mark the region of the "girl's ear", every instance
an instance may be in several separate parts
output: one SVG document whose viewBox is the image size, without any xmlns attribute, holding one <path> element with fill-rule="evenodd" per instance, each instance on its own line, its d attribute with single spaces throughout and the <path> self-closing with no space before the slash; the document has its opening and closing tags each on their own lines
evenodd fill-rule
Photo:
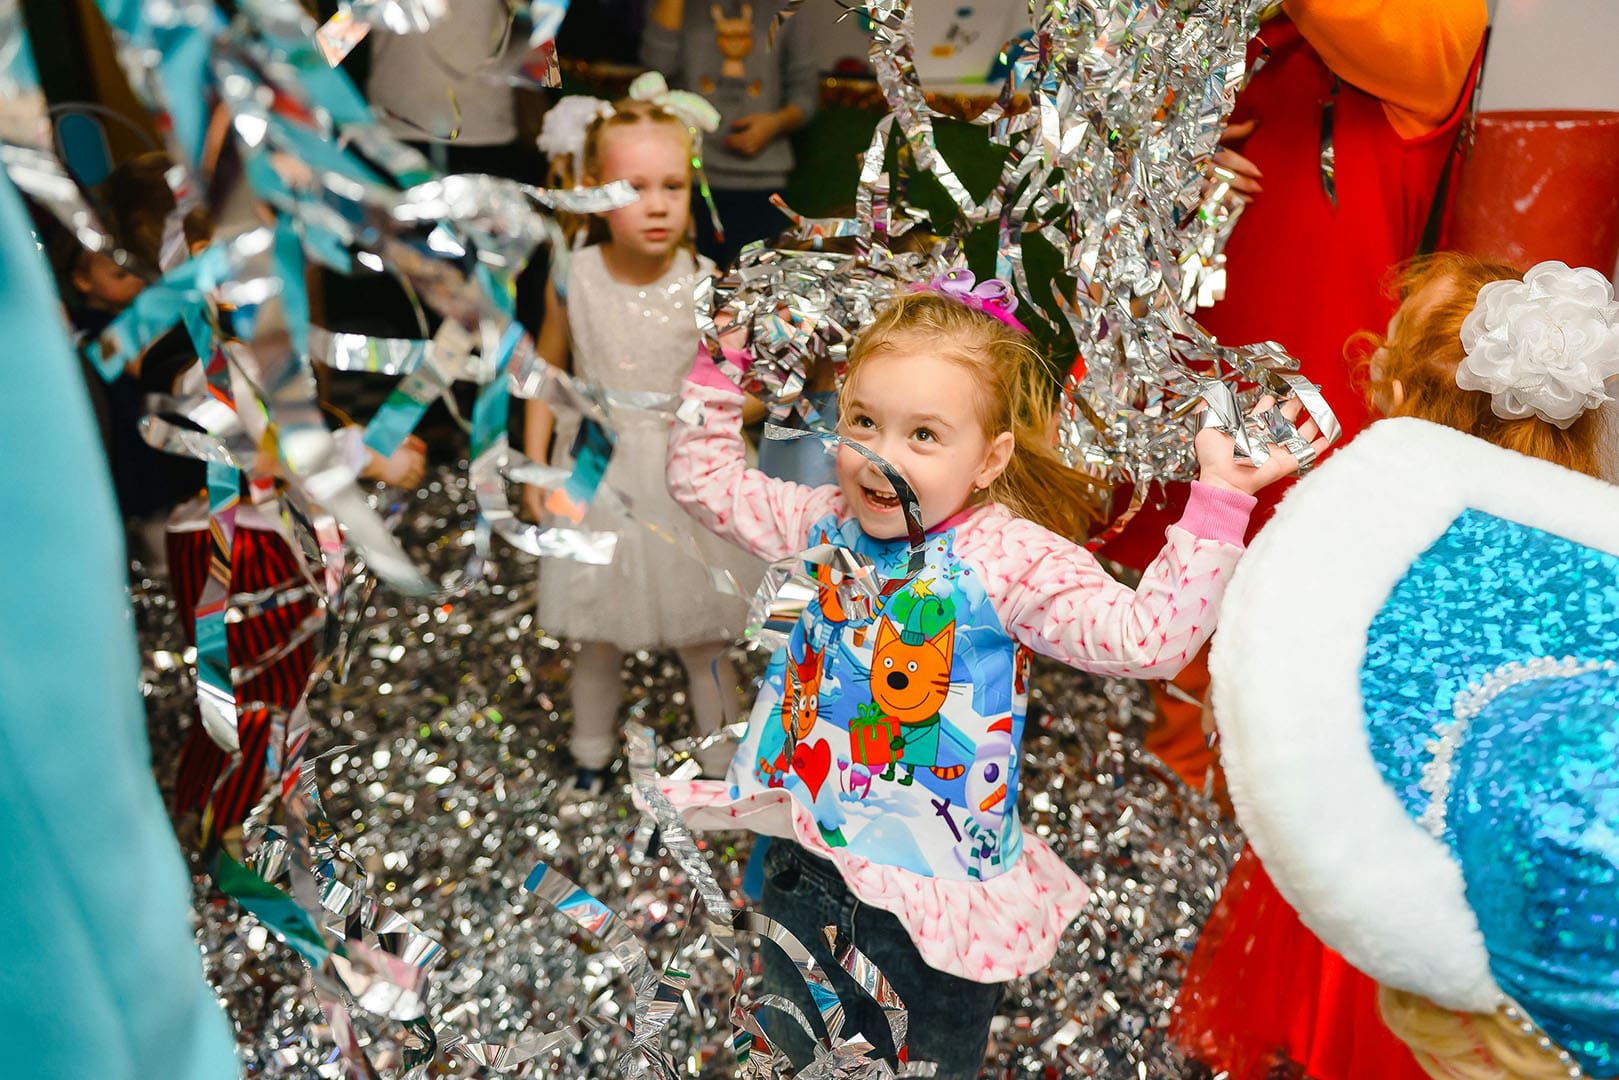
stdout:
<svg viewBox="0 0 1619 1080">
<path fill-rule="evenodd" d="M 974 479 L 974 490 L 984 490 L 991 486 L 1002 474 L 1009 464 L 1015 445 L 1015 438 L 1012 432 L 1007 431 L 999 434 L 991 441 L 987 450 L 983 465 Z"/>
<path fill-rule="evenodd" d="M 1390 387 L 1391 405 L 1393 409 L 1397 409 L 1402 406 L 1406 398 L 1406 394 L 1404 390 L 1403 383 L 1397 379 L 1393 379 L 1390 383 Z"/>
</svg>

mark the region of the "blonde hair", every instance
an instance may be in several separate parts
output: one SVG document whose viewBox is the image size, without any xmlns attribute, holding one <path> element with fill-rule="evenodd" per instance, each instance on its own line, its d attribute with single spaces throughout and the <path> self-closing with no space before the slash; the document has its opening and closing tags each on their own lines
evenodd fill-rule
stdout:
<svg viewBox="0 0 1619 1080">
<path fill-rule="evenodd" d="M 863 361 L 908 339 L 926 339 L 945 358 L 958 363 L 973 376 L 978 392 L 978 414 L 987 438 L 1011 431 L 1015 441 L 1008 466 L 983 494 L 1012 512 L 1069 539 L 1081 539 L 1100 518 L 1106 489 L 1097 479 L 1067 465 L 1058 454 L 1051 435 L 1058 390 L 1029 336 L 967 305 L 930 291 L 901 294 L 886 304 L 851 346 L 847 372 L 840 395 L 840 412 L 846 412 L 848 391 Z"/>
<path fill-rule="evenodd" d="M 603 148 L 608 133 L 645 125 L 671 126 L 687 144 L 687 174 L 689 180 L 693 173 L 694 148 L 691 144 L 692 135 L 687 123 L 674 113 L 655 103 L 625 97 L 614 104 L 612 110 L 593 119 L 587 127 L 579 161 L 575 162 L 570 154 L 559 156 L 550 161 L 548 183 L 554 188 L 574 188 L 584 177 L 599 181 Z M 602 243 L 610 239 L 606 219 L 599 214 L 579 215 L 560 213 L 558 217 L 570 242 L 583 230 L 588 245 Z"/>
<path fill-rule="evenodd" d="M 1600 410 L 1586 410 L 1565 430 L 1534 416 L 1511 420 L 1495 415 L 1488 393 L 1458 387 L 1454 373 L 1465 356 L 1460 339 L 1460 327 L 1474 306 L 1480 288 L 1494 280 L 1522 280 L 1522 272 L 1507 264 L 1488 262 L 1455 252 L 1441 252 L 1407 263 L 1397 274 L 1395 285 L 1406 306 L 1395 341 L 1364 332 L 1351 339 L 1349 348 L 1364 348 L 1367 356 L 1359 361 L 1368 376 L 1369 399 L 1373 402 L 1394 400 L 1393 385 L 1398 380 L 1401 400 L 1387 411 L 1390 416 L 1414 416 L 1459 430 L 1494 444 L 1600 478 L 1606 422 Z M 1439 286 L 1420 313 L 1409 308 L 1412 297 Z M 1385 350 L 1379 363 L 1372 364 L 1372 351 L 1381 344 Z"/>
<path fill-rule="evenodd" d="M 1502 1010 L 1489 1014 L 1457 1012 L 1443 1007 L 1420 995 L 1380 985 L 1378 1004 L 1387 1028 L 1410 1047 L 1418 1063 L 1430 1076 L 1446 1080 L 1567 1080 L 1570 1073 L 1555 1049 L 1546 1049 L 1539 1035 L 1528 1034 Z"/>
</svg>

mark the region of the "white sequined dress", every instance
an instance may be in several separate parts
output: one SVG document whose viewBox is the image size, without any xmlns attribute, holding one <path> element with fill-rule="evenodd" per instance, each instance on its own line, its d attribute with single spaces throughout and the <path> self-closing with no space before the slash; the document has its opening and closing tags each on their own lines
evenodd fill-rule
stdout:
<svg viewBox="0 0 1619 1080">
<path fill-rule="evenodd" d="M 704 567 L 681 549 L 695 545 L 709 565 L 728 569 L 745 597 L 750 595 L 762 575 L 762 563 L 696 524 L 667 494 L 665 476 L 668 419 L 641 410 L 621 409 L 609 414 L 618 439 L 604 479 L 632 507 L 634 521 L 597 501 L 586 514 L 583 528 L 616 532 L 618 543 L 610 565 L 596 566 L 554 557 L 540 561 L 538 615 L 543 631 L 560 638 L 612 644 L 628 651 L 735 639 L 745 626 L 746 600 L 716 592 Z M 573 377 L 607 390 L 648 392 L 676 397 L 700 343 L 693 311 L 693 288 L 698 275 L 712 272 L 712 263 L 681 250 L 660 280 L 644 286 L 622 284 L 609 275 L 599 247 L 587 247 L 574 255 L 566 288 Z M 565 463 L 577 429 L 577 418 L 559 414 L 553 461 Z M 677 546 L 660 539 L 648 525 L 683 542 Z"/>
</svg>

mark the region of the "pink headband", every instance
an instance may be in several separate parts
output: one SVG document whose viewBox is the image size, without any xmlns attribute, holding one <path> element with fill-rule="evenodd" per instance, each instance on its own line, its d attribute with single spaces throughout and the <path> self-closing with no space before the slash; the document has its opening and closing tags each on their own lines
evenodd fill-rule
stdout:
<svg viewBox="0 0 1619 1080">
<path fill-rule="evenodd" d="M 913 292 L 933 292 L 973 308 L 1022 333 L 1029 333 L 1028 328 L 1013 315 L 1018 302 L 1008 283 L 995 277 L 978 284 L 974 275 L 966 268 L 957 268 L 938 275 L 929 282 L 912 285 Z"/>
</svg>

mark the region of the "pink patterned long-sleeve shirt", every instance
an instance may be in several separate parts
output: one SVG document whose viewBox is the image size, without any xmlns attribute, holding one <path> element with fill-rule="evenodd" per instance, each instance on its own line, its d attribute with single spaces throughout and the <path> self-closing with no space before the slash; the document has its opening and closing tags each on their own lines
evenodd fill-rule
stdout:
<svg viewBox="0 0 1619 1080">
<path fill-rule="evenodd" d="M 1044 843 L 1022 829 L 1016 807 L 1030 650 L 1087 671 L 1134 677 L 1170 677 L 1181 669 L 1209 637 L 1254 499 L 1196 484 L 1185 516 L 1167 531 L 1167 545 L 1133 590 L 1115 581 L 1085 549 L 992 503 L 965 509 L 928 532 L 920 571 L 911 572 L 908 543 L 865 536 L 838 487 L 807 488 L 747 469 L 739 429 L 741 396 L 701 359 L 682 394 L 703 404 L 701 425 L 677 425 L 669 441 L 668 480 L 671 495 L 709 529 L 767 560 L 783 559 L 817 544 L 839 544 L 874 562 L 885 585 L 876 605 L 851 604 L 824 567 L 817 595 L 773 659 L 726 781 L 666 781 L 665 792 L 695 827 L 744 827 L 794 840 L 835 863 L 856 897 L 896 914 L 930 966 L 976 981 L 1001 981 L 1043 968 L 1088 895 L 1083 883 Z"/>
</svg>

